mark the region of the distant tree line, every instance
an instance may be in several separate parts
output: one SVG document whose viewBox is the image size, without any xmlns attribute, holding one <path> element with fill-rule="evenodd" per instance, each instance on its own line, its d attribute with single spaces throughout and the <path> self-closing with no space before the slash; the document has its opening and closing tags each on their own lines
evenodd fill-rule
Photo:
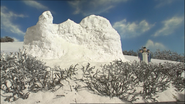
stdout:
<svg viewBox="0 0 185 104">
<path fill-rule="evenodd" d="M 168 51 L 166 50 L 161 51 L 158 49 L 154 52 L 150 52 L 152 57 L 152 59 L 157 59 L 168 60 L 181 62 L 185 62 L 185 55 L 181 54 L 176 53 L 178 52 L 173 52 L 169 50 Z M 132 50 L 126 51 L 128 50 L 124 50 L 123 53 L 124 55 L 137 56 L 138 56 L 139 49 L 137 52 L 136 52 Z"/>
<path fill-rule="evenodd" d="M 6 36 L 2 38 L 1 37 L 0 42 L 14 42 L 14 39 L 10 37 Z"/>
</svg>

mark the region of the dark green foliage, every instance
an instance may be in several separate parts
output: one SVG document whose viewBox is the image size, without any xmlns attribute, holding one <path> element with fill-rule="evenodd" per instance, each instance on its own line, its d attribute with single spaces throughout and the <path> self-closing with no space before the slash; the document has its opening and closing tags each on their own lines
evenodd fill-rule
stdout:
<svg viewBox="0 0 185 104">
<path fill-rule="evenodd" d="M 146 101 L 150 100 L 156 103 L 155 95 L 159 92 L 165 91 L 171 83 L 175 87 L 177 91 L 182 91 L 185 87 L 185 78 L 181 78 L 181 73 L 185 70 L 184 63 L 173 64 L 173 63 L 156 64 L 152 63 L 147 64 L 143 62 L 139 62 L 135 61 L 131 63 L 119 61 L 114 61 L 109 64 L 105 65 L 99 70 L 94 67 L 91 67 L 89 63 L 86 67 L 82 67 L 83 75 L 82 81 L 86 83 L 88 88 L 98 94 L 101 95 L 113 97 L 118 97 L 123 100 L 131 101 L 136 101 L 138 96 L 143 96 L 141 97 Z M 57 86 L 62 87 L 63 85 L 60 80 L 65 80 L 75 75 L 78 70 L 76 67 L 78 65 L 72 66 L 72 65 L 67 69 L 63 70 L 59 67 L 51 68 L 47 66 L 41 61 L 36 59 L 36 58 L 26 54 L 25 52 L 20 50 L 20 51 L 16 53 L 5 54 L 5 55 L 1 54 L 0 66 L 1 68 L 1 84 L 0 82 L 1 87 L 0 89 L 5 93 L 3 94 L 10 93 L 13 95 L 9 96 L 5 96 L 6 101 L 16 100 L 19 98 L 26 99 L 29 97 L 29 93 L 31 92 L 46 91 L 44 90 L 56 91 L 55 87 Z M 142 89 L 139 91 L 137 91 L 139 86 Z"/>
<path fill-rule="evenodd" d="M 159 49 L 153 53 L 151 54 L 153 54 L 153 58 L 156 59 L 169 60 L 181 62 L 184 62 L 185 58 L 184 55 L 179 54 L 175 52 L 173 52 L 169 50 L 167 51 L 168 50 L 160 51 Z"/>
<path fill-rule="evenodd" d="M 130 50 L 128 51 L 124 50 L 123 53 L 125 55 L 137 56 L 138 54 L 139 53 L 132 51 L 134 50 Z"/>
<path fill-rule="evenodd" d="M 0 42 L 14 42 L 14 39 L 10 37 L 6 36 L 2 38 L 1 37 Z"/>
<path fill-rule="evenodd" d="M 16 53 L 4 54 L 6 55 L 1 54 L 1 59 L 0 64 L 1 70 L 1 84 L 0 82 L 1 88 L 0 88 L 5 94 L 8 93 L 12 93 L 12 95 L 10 96 L 6 96 L 6 101 L 14 101 L 18 99 L 18 98 L 27 99 L 29 95 L 29 92 L 36 92 L 46 90 L 54 90 L 55 86 L 60 86 L 61 88 L 62 84 L 60 82 L 61 80 L 65 80 L 67 78 L 72 78 L 70 77 L 76 73 L 74 73 L 76 70 L 76 64 L 73 68 L 73 66 L 70 66 L 70 68 L 65 70 L 61 70 L 60 67 L 51 68 L 44 65 L 46 64 L 39 60 L 38 60 L 34 57 L 31 56 L 20 50 L 20 51 Z M 50 69 L 51 70 L 46 70 L 46 69 Z"/>
<path fill-rule="evenodd" d="M 183 82 L 183 78 L 175 74 L 173 74 L 177 72 L 182 73 L 183 68 L 184 70 L 184 66 L 182 63 L 178 64 L 167 63 L 163 64 L 147 64 L 143 62 L 141 63 L 134 61 L 136 62 L 130 63 L 125 63 L 121 61 L 117 61 L 113 62 L 108 65 L 104 65 L 101 70 L 96 70 L 96 73 L 91 70 L 95 68 L 94 67 L 90 67 L 89 63 L 86 68 L 82 68 L 87 70 L 84 71 L 85 78 L 83 78 L 87 80 L 83 81 L 87 84 L 88 88 L 94 91 L 98 94 L 112 97 L 116 96 L 123 100 L 132 101 L 130 102 L 137 100 L 137 96 L 142 96 L 145 101 L 150 100 L 154 102 L 158 101 L 153 97 L 158 93 L 156 92 L 161 92 L 166 90 L 169 86 L 171 81 L 175 87 L 178 91 L 182 91 L 185 87 L 184 83 Z M 136 91 L 138 87 L 142 87 L 142 91 L 138 92 Z"/>
</svg>

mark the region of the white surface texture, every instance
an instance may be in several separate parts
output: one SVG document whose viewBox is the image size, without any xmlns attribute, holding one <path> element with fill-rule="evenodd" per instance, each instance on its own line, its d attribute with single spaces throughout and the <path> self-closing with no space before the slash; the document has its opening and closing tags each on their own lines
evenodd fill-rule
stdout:
<svg viewBox="0 0 185 104">
<path fill-rule="evenodd" d="M 13 102 L 9 102 L 2 100 L 5 98 L 1 96 L 1 104 L 61 104 L 80 103 L 123 103 L 128 104 L 128 102 L 120 100 L 118 97 L 110 98 L 107 96 L 102 96 L 95 94 L 91 91 L 87 89 L 83 88 L 79 89 L 79 91 L 75 91 L 73 88 L 73 91 L 70 91 L 68 85 L 66 85 L 53 93 L 50 91 L 44 92 L 40 91 L 36 93 L 30 93 L 28 99 L 18 99 L 17 101 Z M 160 96 L 156 99 L 160 102 L 165 102 L 176 101 L 176 100 L 173 96 L 173 95 L 177 97 L 179 100 L 183 101 L 185 96 L 184 94 L 185 90 L 181 92 L 179 92 L 175 91 L 173 86 L 170 86 L 166 91 L 159 93 L 157 93 L 157 96 Z M 87 62 L 79 62 L 81 61 L 71 62 L 72 61 L 65 59 L 67 60 L 63 61 L 59 59 L 47 59 L 43 60 L 48 66 L 53 67 L 56 65 L 61 67 L 62 68 L 69 68 L 69 66 L 73 64 L 74 65 L 77 63 L 79 63 L 78 67 L 81 67 L 81 65 L 86 66 L 87 64 Z M 22 48 L 23 42 L 9 42 L 7 43 L 1 43 L 1 52 L 9 52 L 11 51 L 16 53 L 21 46 Z M 154 63 L 163 63 L 168 62 L 173 63 L 177 63 L 179 62 L 166 60 L 152 59 L 151 62 Z M 131 56 L 125 55 L 125 58 L 129 60 L 130 62 L 137 61 L 139 62 L 139 60 L 137 56 Z M 90 64 L 92 66 L 96 66 L 96 69 L 100 69 L 99 66 L 106 64 L 108 64 L 108 62 L 95 62 Z M 74 82 L 75 83 L 78 85 L 84 86 L 85 85 L 81 82 L 70 80 L 69 80 L 72 86 Z M 144 100 L 141 99 L 141 96 L 140 99 L 132 103 L 144 103 Z M 75 77 L 79 79 L 81 78 L 80 72 L 81 73 L 83 72 L 78 71 L 78 75 L 74 76 Z M 57 97 L 57 95 L 66 95 L 62 97 Z M 185 77 L 185 72 L 180 76 Z M 140 90 L 139 86 L 136 90 Z M 1 93 L 2 95 L 3 91 L 1 91 Z"/>
<path fill-rule="evenodd" d="M 36 25 L 28 28 L 24 37 L 24 45 L 27 49 L 28 54 L 32 54 L 32 55 L 42 59 L 60 59 L 75 60 L 94 61 L 99 62 L 110 61 L 118 59 L 120 59 L 125 62 L 126 61 L 128 61 L 124 56 L 122 53 L 121 43 L 120 38 L 120 36 L 115 29 L 111 26 L 110 21 L 105 18 L 100 16 L 92 15 L 91 15 L 85 18 L 78 24 L 73 21 L 69 19 L 66 21 L 62 23 L 58 24 L 53 24 L 53 19 L 52 14 L 48 11 L 44 11 L 40 17 L 39 15 L 39 20 Z"/>
</svg>

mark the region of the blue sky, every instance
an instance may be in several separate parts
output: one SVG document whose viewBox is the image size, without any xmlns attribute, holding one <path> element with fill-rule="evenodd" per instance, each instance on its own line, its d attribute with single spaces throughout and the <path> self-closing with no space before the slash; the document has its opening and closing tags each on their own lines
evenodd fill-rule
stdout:
<svg viewBox="0 0 185 104">
<path fill-rule="evenodd" d="M 169 50 L 180 53 L 180 54 L 184 53 L 184 0 L 68 0 L 39 0 L 35 1 L 31 0 L 1 0 L 1 37 L 8 36 L 13 37 L 17 41 L 23 42 L 25 33 L 27 28 L 36 25 L 39 16 L 46 10 L 50 10 L 54 18 L 53 23 L 61 23 L 67 20 L 68 18 L 78 23 L 84 18 L 92 14 L 98 15 L 107 18 L 120 35 L 122 43 L 122 50 L 132 50 L 136 51 L 144 45 L 152 51 L 155 51 L 156 49 L 165 50 Z"/>
</svg>

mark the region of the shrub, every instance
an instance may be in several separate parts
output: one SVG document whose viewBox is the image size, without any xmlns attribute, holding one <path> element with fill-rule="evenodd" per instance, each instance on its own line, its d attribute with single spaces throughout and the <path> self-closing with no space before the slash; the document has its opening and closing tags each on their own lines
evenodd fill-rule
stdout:
<svg viewBox="0 0 185 104">
<path fill-rule="evenodd" d="M 176 72 L 182 73 L 182 72 L 184 68 L 184 64 L 180 63 L 181 64 L 173 64 L 169 63 L 161 64 L 149 64 L 149 65 L 143 62 L 141 63 L 134 61 L 136 62 L 130 63 L 125 63 L 121 61 L 114 61 L 116 62 L 112 62 L 108 65 L 104 65 L 101 70 L 96 70 L 96 72 L 93 72 L 94 67 L 90 67 L 90 64 L 87 65 L 85 69 L 83 66 L 84 77 L 84 81 L 89 89 L 97 93 L 98 94 L 113 97 L 118 97 L 123 100 L 126 100 L 131 102 L 137 100 L 137 96 L 142 96 L 142 98 L 146 101 L 150 100 L 154 102 L 157 101 L 154 96 L 156 96 L 157 92 L 161 92 L 165 90 L 169 87 L 171 81 L 175 87 L 178 91 L 182 91 L 185 87 L 185 83 L 183 81 L 184 79 L 176 74 Z M 137 90 L 138 87 L 142 87 L 142 89 L 139 93 Z"/>
<path fill-rule="evenodd" d="M 139 53 L 132 51 L 134 50 L 126 51 L 127 50 L 123 51 L 123 54 L 126 55 L 137 56 L 138 54 Z"/>
<path fill-rule="evenodd" d="M 60 69 L 60 67 L 51 68 L 47 66 L 41 61 L 36 59 L 36 57 L 32 57 L 31 55 L 26 54 L 25 50 L 21 51 L 21 50 L 18 52 L 7 54 L 1 54 L 1 59 L 0 63 L 1 71 L 1 88 L 0 88 L 5 94 L 5 96 L 4 95 L 0 95 L 5 97 L 5 101 L 14 101 L 18 99 L 18 98 L 27 99 L 29 95 L 30 92 L 37 92 L 43 90 L 50 90 L 54 91 L 55 86 L 62 86 L 62 83 L 59 82 L 62 80 L 66 80 L 64 79 L 69 78 L 76 73 L 73 72 L 76 71 L 76 64 L 73 68 L 73 66 L 70 66 L 70 68 L 65 70 Z M 12 95 L 10 96 L 6 96 L 7 93 L 12 93 Z"/>
<path fill-rule="evenodd" d="M 153 53 L 153 58 L 157 59 L 168 60 L 176 61 L 180 62 L 184 62 L 185 58 L 184 55 L 179 54 L 175 52 L 173 52 L 169 50 L 168 51 L 166 50 L 160 51 L 159 49 Z"/>
<path fill-rule="evenodd" d="M 14 42 L 14 39 L 10 37 L 6 36 L 5 37 L 0 39 L 0 42 Z"/>
<path fill-rule="evenodd" d="M 176 53 L 178 52 L 173 52 L 169 50 L 168 51 L 166 50 L 160 51 L 159 49 L 154 52 L 150 52 L 151 54 L 152 59 L 157 59 L 168 60 L 180 62 L 184 62 L 185 60 L 185 56 L 184 58 L 185 55 L 181 54 Z M 135 52 L 132 50 L 128 51 L 124 50 L 123 53 L 125 55 L 138 56 L 138 52 L 140 51 Z"/>
<path fill-rule="evenodd" d="M 185 72 L 184 63 L 172 64 L 174 63 L 155 64 L 153 63 L 147 64 L 143 62 L 139 62 L 135 61 L 131 63 L 119 61 L 114 61 L 109 64 L 101 66 L 103 67 L 99 70 L 94 68 L 96 67 L 91 67 L 89 63 L 86 67 L 83 66 L 81 70 L 83 71 L 83 77 L 81 80 L 86 83 L 88 88 L 98 94 L 101 95 L 113 97 L 118 97 L 123 100 L 131 101 L 136 101 L 138 96 L 142 96 L 143 99 L 147 101 L 149 100 L 153 101 L 157 101 L 155 98 L 156 94 L 159 92 L 165 91 L 171 83 L 175 87 L 177 91 L 182 91 L 185 87 L 185 82 L 184 84 L 185 79 L 180 76 L 184 70 Z M 59 67 L 55 66 L 53 69 L 47 66 L 41 61 L 30 55 L 26 54 L 25 48 L 23 51 L 19 50 L 19 52 L 12 53 L 8 54 L 1 54 L 0 62 L 1 72 L 1 78 L 0 89 L 5 93 L 0 96 L 4 96 L 6 101 L 14 101 L 19 98 L 26 99 L 29 97 L 29 92 L 35 92 L 47 90 L 56 91 L 55 87 L 57 86 L 62 87 L 63 85 L 60 80 L 65 80 L 75 75 L 78 70 L 76 66 L 71 65 L 68 69 L 63 70 Z M 13 95 L 5 95 L 10 92 Z M 139 86 L 142 90 L 138 91 Z"/>
</svg>

